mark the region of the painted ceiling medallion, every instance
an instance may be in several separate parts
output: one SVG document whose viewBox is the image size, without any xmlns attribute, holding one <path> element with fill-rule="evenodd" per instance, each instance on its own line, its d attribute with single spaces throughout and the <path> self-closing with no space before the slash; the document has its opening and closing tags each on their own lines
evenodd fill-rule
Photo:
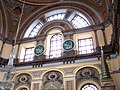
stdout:
<svg viewBox="0 0 120 90">
<path fill-rule="evenodd" d="M 43 4 L 54 3 L 62 0 L 25 0 L 26 3 L 33 4 L 37 4 L 38 5 Z M 18 0 L 21 1 L 25 1 L 23 0 Z"/>
</svg>

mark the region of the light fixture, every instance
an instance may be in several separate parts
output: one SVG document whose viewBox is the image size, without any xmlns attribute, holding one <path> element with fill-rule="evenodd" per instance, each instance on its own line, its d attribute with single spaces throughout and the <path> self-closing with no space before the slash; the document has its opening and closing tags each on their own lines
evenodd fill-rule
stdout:
<svg viewBox="0 0 120 90">
<path fill-rule="evenodd" d="M 2 81 L 0 81 L 0 88 L 4 90 L 5 89 L 11 89 L 13 87 L 13 83 L 11 79 L 11 74 L 12 76 L 11 71 L 12 73 L 15 69 L 15 66 L 13 65 L 14 59 L 14 51 L 17 38 L 19 30 L 22 17 L 25 3 L 25 0 L 23 0 L 23 2 L 20 16 L 17 28 L 17 30 L 14 42 L 12 48 L 9 59 L 8 64 L 5 66 L 0 67 L 0 71 L 4 72 L 4 76 Z"/>
</svg>

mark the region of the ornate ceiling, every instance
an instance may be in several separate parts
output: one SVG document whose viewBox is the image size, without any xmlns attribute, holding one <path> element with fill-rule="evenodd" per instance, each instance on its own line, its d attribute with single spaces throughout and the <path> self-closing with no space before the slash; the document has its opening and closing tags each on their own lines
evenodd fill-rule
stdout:
<svg viewBox="0 0 120 90">
<path fill-rule="evenodd" d="M 26 0 L 24 1 L 28 4 L 39 5 L 44 4 L 48 4 L 58 2 L 63 0 Z M 25 0 L 18 0 L 22 2 Z"/>
<path fill-rule="evenodd" d="M 97 24 L 102 23 L 98 21 L 97 17 L 97 13 L 99 14 L 102 20 L 100 21 L 104 22 L 107 18 L 108 20 L 108 14 L 107 9 L 109 5 L 110 1 L 109 3 L 110 0 L 25 0 L 25 5 L 22 17 L 22 20 L 20 24 L 20 32 L 17 34 L 20 35 L 23 33 L 22 30 L 23 28 L 27 29 L 28 26 L 27 23 L 32 21 L 32 20 L 34 21 L 37 17 L 41 18 L 43 14 L 44 14 L 50 10 L 52 10 L 60 8 L 70 8 L 78 10 L 81 9 L 81 11 L 83 10 L 89 14 L 94 20 L 96 23 Z M 11 42 L 15 37 L 17 28 L 20 15 L 23 2 L 23 0 L 1 0 L 0 3 L 0 17 L 2 17 L 2 20 L 0 22 L 2 23 L 1 30 L 1 34 L 4 38 L 8 38 L 6 39 Z M 107 2 L 108 4 L 108 5 L 106 4 Z"/>
</svg>

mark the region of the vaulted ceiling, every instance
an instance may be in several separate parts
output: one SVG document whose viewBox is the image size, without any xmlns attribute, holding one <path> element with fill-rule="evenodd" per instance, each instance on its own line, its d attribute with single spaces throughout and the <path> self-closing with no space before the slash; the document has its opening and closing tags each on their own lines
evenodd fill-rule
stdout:
<svg viewBox="0 0 120 90">
<path fill-rule="evenodd" d="M 61 8 L 73 9 L 77 10 L 81 12 L 85 12 L 90 15 L 93 19 L 95 23 L 93 24 L 99 24 L 107 20 L 109 16 L 108 13 L 108 7 L 110 6 L 111 0 L 0 0 L 0 33 L 1 38 L 6 38 L 7 41 L 12 42 L 14 40 L 18 26 L 18 23 L 20 19 L 20 17 L 22 6 L 24 1 L 25 3 L 25 5 L 23 13 L 21 23 L 20 21 L 20 26 L 18 34 L 18 40 L 21 35 L 21 34 L 25 33 L 25 31 L 34 20 L 38 18 L 44 21 L 43 18 L 44 18 L 43 15 L 44 14 L 49 11 Z M 68 15 L 69 13 L 71 11 L 68 11 Z"/>
</svg>

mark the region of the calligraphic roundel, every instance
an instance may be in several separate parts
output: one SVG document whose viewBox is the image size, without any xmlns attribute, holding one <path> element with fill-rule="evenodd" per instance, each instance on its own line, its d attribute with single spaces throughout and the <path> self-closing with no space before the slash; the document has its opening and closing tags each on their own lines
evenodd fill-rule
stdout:
<svg viewBox="0 0 120 90">
<path fill-rule="evenodd" d="M 74 41 L 72 40 L 65 40 L 63 44 L 63 49 L 69 51 L 67 50 L 72 50 L 74 47 Z"/>
<path fill-rule="evenodd" d="M 44 53 L 45 49 L 43 45 L 37 45 L 34 49 L 34 54 L 37 56 L 42 55 Z"/>
</svg>

